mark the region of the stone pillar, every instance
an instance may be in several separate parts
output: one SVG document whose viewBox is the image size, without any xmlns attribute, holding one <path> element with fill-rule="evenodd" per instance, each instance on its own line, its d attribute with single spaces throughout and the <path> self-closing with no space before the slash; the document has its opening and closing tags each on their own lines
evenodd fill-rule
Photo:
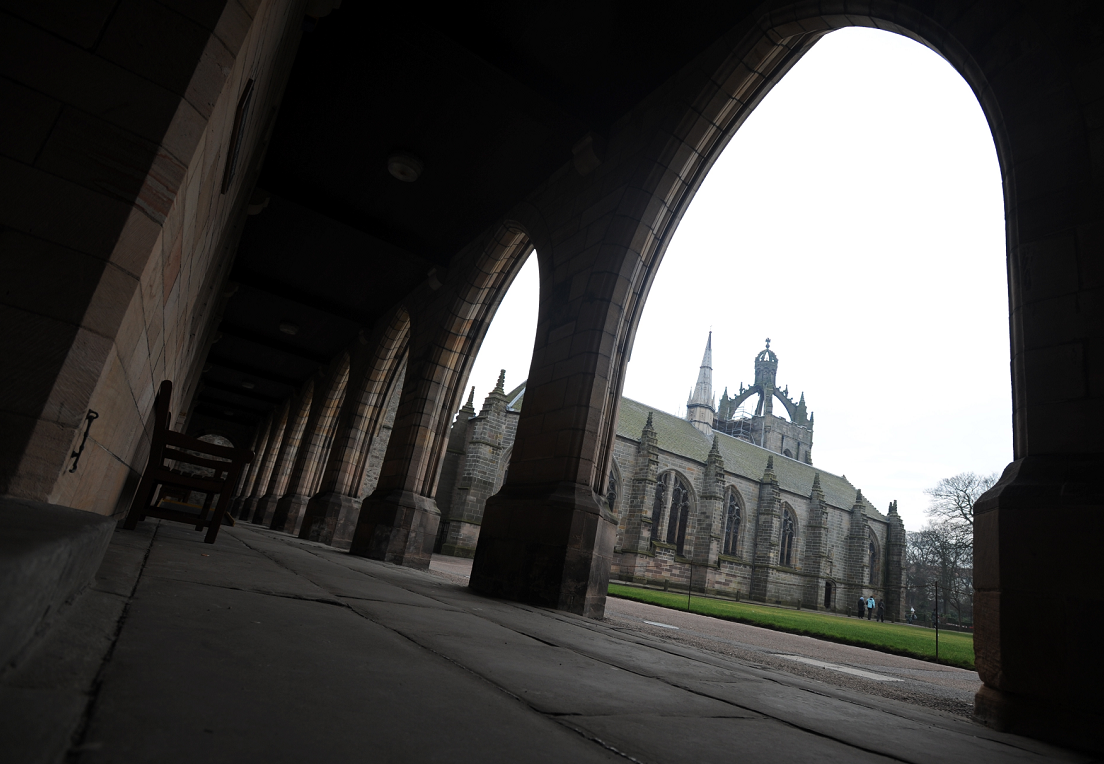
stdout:
<svg viewBox="0 0 1104 764">
<path fill-rule="evenodd" d="M 435 485 L 447 433 L 448 416 L 442 416 L 442 407 L 449 395 L 441 381 L 448 376 L 437 371 L 440 362 L 435 356 L 434 347 L 420 344 L 416 349 L 412 337 L 405 379 L 399 398 L 398 408 L 375 490 L 361 502 L 353 531 L 349 550 L 351 554 L 427 570 L 436 537 L 440 516 L 433 498 L 424 494 Z M 335 490 L 331 495 L 342 503 L 356 501 L 353 497 Z"/>
<path fill-rule="evenodd" d="M 869 588 L 869 557 L 868 553 L 869 539 L 869 529 L 864 510 L 864 500 L 859 489 L 854 504 L 850 511 L 849 523 L 844 570 L 846 599 L 845 603 L 849 612 L 853 612 L 858 606 L 857 600 L 861 596 L 865 596 Z"/>
<path fill-rule="evenodd" d="M 434 499 L 421 493 L 427 485 L 426 472 L 431 460 L 434 479 L 439 465 L 433 454 L 435 415 L 426 409 L 434 408 L 439 391 L 432 389 L 437 386 L 423 359 L 410 363 L 408 379 L 414 385 L 404 385 L 394 426 L 390 438 L 376 489 L 363 500 L 349 550 L 351 554 L 427 570 L 440 518 Z"/>
<path fill-rule="evenodd" d="M 472 362 L 498 305 L 531 248 L 526 233 L 512 224 L 504 224 L 454 257 L 443 282 L 434 278 L 408 300 L 411 317 L 407 370 L 394 423 L 375 490 L 363 500 L 349 553 L 423 569 L 428 567 L 441 516 L 434 500 L 453 413 L 458 410 Z M 484 521 L 480 543 L 487 529 Z"/>
<path fill-rule="evenodd" d="M 264 454 L 258 457 L 258 465 L 257 478 L 247 499 L 242 503 L 239 519 L 249 521 L 255 516 L 258 504 L 267 490 L 271 475 L 276 462 L 278 453 L 281 447 L 286 429 L 290 401 L 285 401 L 273 416 L 273 422 L 272 433 L 266 445 Z"/>
<path fill-rule="evenodd" d="M 889 522 L 886 546 L 885 600 L 887 617 L 894 621 L 901 621 L 905 619 L 907 548 L 907 536 L 903 521 L 898 513 L 896 499 L 890 504 L 887 516 Z"/>
<path fill-rule="evenodd" d="M 264 462 L 268 447 L 274 417 L 271 413 L 258 428 L 258 435 L 255 440 L 254 459 L 244 471 L 242 486 L 232 504 L 230 514 L 236 518 L 242 518 L 245 503 L 251 495 Z"/>
<path fill-rule="evenodd" d="M 313 380 L 309 380 L 292 404 L 290 409 L 294 413 L 289 420 L 273 467 L 266 492 L 257 503 L 254 513 L 251 519 L 253 523 L 267 526 L 271 523 L 278 501 L 284 494 L 297 454 L 307 420 L 314 391 Z"/>
<path fill-rule="evenodd" d="M 766 468 L 760 482 L 760 487 L 756 511 L 756 530 L 750 588 L 749 599 L 761 602 L 767 601 L 771 570 L 778 564 L 779 546 L 779 520 L 781 508 L 780 490 L 777 479 L 773 471 L 773 456 L 768 456 Z"/>
<path fill-rule="evenodd" d="M 1099 658 L 1099 636 L 1104 628 L 1099 579 L 1099 541 L 1104 535 L 1104 495 L 1100 490 L 1104 459 L 1100 454 L 1052 454 L 1025 456 L 1008 465 L 999 482 L 975 503 L 974 576 L 975 660 L 983 685 L 975 700 L 975 714 L 998 729 L 1047 738 L 1061 744 L 1101 752 L 1101 715 L 1100 688 L 1104 680 L 1104 668 Z"/>
<path fill-rule="evenodd" d="M 504 389 L 505 373 L 503 369 L 494 390 L 488 394 L 478 415 L 468 420 L 467 437 L 464 447 L 464 458 L 460 464 L 447 515 L 442 511 L 442 523 L 448 522 L 447 536 L 441 540 L 441 554 L 463 557 L 474 557 L 486 501 L 493 494 L 504 451 L 504 437 L 507 431 L 507 400 Z"/>
<path fill-rule="evenodd" d="M 506 484 L 487 502 L 469 585 L 478 592 L 595 617 L 603 615 L 618 524 L 604 499 L 620 398 L 623 357 L 616 335 L 621 308 L 600 295 L 619 287 L 625 295 L 629 281 L 618 274 L 619 268 L 582 272 L 580 263 L 593 263 L 603 245 L 572 256 L 585 237 L 575 236 L 561 248 L 536 244 L 541 261 L 541 300 L 534 352 Z"/>
<path fill-rule="evenodd" d="M 691 523 L 684 548 L 685 556 L 693 562 L 691 587 L 693 591 L 705 592 L 719 567 L 719 558 L 723 529 L 723 504 L 725 492 L 725 479 L 723 458 L 719 450 L 717 439 L 714 433 L 712 446 L 707 458 L 702 488 L 696 511 Z"/>
<path fill-rule="evenodd" d="M 346 355 L 334 367 L 329 375 L 318 374 L 315 378 L 314 392 L 300 447 L 297 452 L 285 493 L 278 501 L 270 523 L 270 529 L 296 534 L 312 492 L 312 488 L 321 469 L 321 462 L 325 460 L 328 443 L 332 436 L 333 419 L 341 399 L 344 395 L 349 373 L 348 359 Z"/>
<path fill-rule="evenodd" d="M 828 545 L 828 507 L 820 484 L 819 473 L 815 473 L 807 508 L 807 520 L 803 562 L 803 571 L 808 577 L 802 596 L 802 607 L 809 609 L 824 609 L 824 587 L 826 580 Z M 836 591 L 835 596 L 840 596 Z"/>
<path fill-rule="evenodd" d="M 359 481 L 366 471 L 368 457 L 380 434 L 390 401 L 403 390 L 407 366 L 406 359 L 410 330 L 409 318 L 405 309 L 399 309 L 363 342 L 352 359 L 348 385 L 349 391 L 340 402 L 330 433 L 331 445 L 321 466 L 317 490 L 309 500 L 299 532 L 300 538 L 326 543 L 345 549 L 349 547 L 362 505 Z"/>
<path fill-rule="evenodd" d="M 637 446 L 634 468 L 625 498 L 627 502 L 626 525 L 616 571 L 617 579 L 642 583 L 647 580 L 648 567 L 654 556 L 651 544 L 653 522 L 659 520 L 651 516 L 653 507 L 658 473 L 658 441 L 650 411 Z"/>
</svg>

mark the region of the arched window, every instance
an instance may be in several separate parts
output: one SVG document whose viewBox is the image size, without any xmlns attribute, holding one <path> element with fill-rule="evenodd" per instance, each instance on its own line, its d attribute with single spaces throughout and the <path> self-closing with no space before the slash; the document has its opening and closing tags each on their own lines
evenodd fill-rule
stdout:
<svg viewBox="0 0 1104 764">
<path fill-rule="evenodd" d="M 659 535 L 659 530 L 667 500 L 667 492 L 670 475 L 668 473 L 660 477 L 656 484 L 652 513 L 652 525 L 651 538 L 658 541 Z"/>
<path fill-rule="evenodd" d="M 869 578 L 868 582 L 871 586 L 880 584 L 880 556 L 876 537 L 872 529 L 868 529 Z"/>
<path fill-rule="evenodd" d="M 793 459 L 793 455 L 792 453 L 789 449 L 785 449 L 783 452 L 783 456 Z"/>
<path fill-rule="evenodd" d="M 683 553 L 689 515 L 690 501 L 690 494 L 689 490 L 681 479 L 676 476 L 671 491 L 671 497 L 667 535 L 667 543 L 676 545 L 676 554 L 682 555 Z"/>
<path fill-rule="evenodd" d="M 789 510 L 783 509 L 782 520 L 781 539 L 779 557 L 779 565 L 787 567 L 793 567 L 793 563 L 796 534 L 796 525 L 793 516 Z"/>
<path fill-rule="evenodd" d="M 722 554 L 736 556 L 738 552 L 738 546 L 741 515 L 740 507 L 735 492 L 729 490 L 726 500 L 723 548 Z"/>
</svg>

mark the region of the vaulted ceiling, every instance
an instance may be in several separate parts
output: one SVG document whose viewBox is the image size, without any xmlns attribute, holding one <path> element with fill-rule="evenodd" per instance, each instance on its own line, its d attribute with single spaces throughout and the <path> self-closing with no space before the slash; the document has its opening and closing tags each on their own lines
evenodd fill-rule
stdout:
<svg viewBox="0 0 1104 764">
<path fill-rule="evenodd" d="M 418 10 L 403 4 L 349 3 L 320 20 L 302 39 L 258 183 L 271 196 L 267 208 L 248 219 L 230 277 L 235 290 L 226 307 L 203 377 L 196 406 L 204 414 L 250 424 L 266 413 L 426 278 L 571 158 L 573 145 L 588 133 L 607 134 L 612 124 L 743 17 L 753 3 L 686 2 L 659 15 L 636 3 L 508 2 Z M 422 174 L 412 184 L 395 179 L 387 169 L 387 157 L 398 150 L 422 160 Z"/>
</svg>

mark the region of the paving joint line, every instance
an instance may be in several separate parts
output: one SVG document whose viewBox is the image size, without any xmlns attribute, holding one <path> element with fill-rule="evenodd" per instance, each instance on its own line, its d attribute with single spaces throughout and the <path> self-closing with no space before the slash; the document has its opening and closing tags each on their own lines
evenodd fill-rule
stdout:
<svg viewBox="0 0 1104 764">
<path fill-rule="evenodd" d="M 160 529 L 160 521 L 154 526 L 135 579 L 115 626 L 110 644 L 105 652 L 87 693 L 88 698 L 80 719 L 70 736 L 70 746 L 64 755 L 67 762 L 75 762 L 81 754 L 85 752 L 88 743 L 86 739 L 104 683 L 106 670 L 112 659 L 120 637 L 129 616 L 131 604 L 144 574 Z"/>
<path fill-rule="evenodd" d="M 538 637 L 494 620 L 485 615 L 472 613 L 478 617 L 515 633 L 555 648 L 564 649 L 579 656 L 619 670 L 623 670 L 643 678 L 659 681 L 672 687 L 752 713 L 759 715 L 795 729 L 836 742 L 848 747 L 885 757 L 891 760 L 908 764 L 909 760 L 897 756 L 843 740 L 833 736 L 751 708 L 746 707 L 723 698 L 719 698 L 698 690 L 671 682 L 662 677 L 643 674 L 633 669 L 625 669 L 598 657 L 585 654 L 573 648 L 551 642 L 544 638 Z M 366 616 L 354 610 L 359 615 L 402 636 L 421 648 L 481 678 L 511 697 L 517 699 L 535 712 L 548 717 L 546 713 L 534 708 L 525 701 L 478 672 L 433 649 L 422 644 L 403 632 Z M 851 699 L 843 698 L 782 682 L 772 677 L 759 677 L 783 687 L 801 692 L 808 692 L 813 695 L 847 703 L 869 710 L 885 713 L 919 724 L 925 723 L 908 717 L 901 713 L 868 706 Z M 596 627 L 601 624 L 587 624 L 563 618 L 558 613 L 542 608 L 526 608 L 527 612 L 537 613 L 561 622 L 582 627 L 597 633 L 602 633 Z M 636 642 L 640 646 L 658 650 L 672 656 L 694 661 L 695 659 L 652 645 Z M 391 581 L 384 580 L 385 583 L 413 594 L 420 594 L 443 605 L 448 605 L 434 597 L 414 591 Z M 1034 751 L 987 737 L 981 738 L 989 742 L 1004 744 L 1018 750 L 1022 750 L 1028 753 L 1035 753 Z M 965 734 L 955 730 L 946 729 L 942 731 L 954 734 Z M 629 758 L 626 754 L 609 746 L 609 749 Z M 380 579 L 363 571 L 354 571 L 363 573 L 370 578 Z M 277 539 L 290 546 L 290 540 Z M 607 748 L 597 737 L 592 739 Z M 715 664 L 704 662 L 708 665 L 718 668 Z M 343 565 L 348 570 L 355 570 Z M 767 671 L 772 671 L 768 666 Z M 255 550 L 262 554 L 261 550 Z"/>
</svg>

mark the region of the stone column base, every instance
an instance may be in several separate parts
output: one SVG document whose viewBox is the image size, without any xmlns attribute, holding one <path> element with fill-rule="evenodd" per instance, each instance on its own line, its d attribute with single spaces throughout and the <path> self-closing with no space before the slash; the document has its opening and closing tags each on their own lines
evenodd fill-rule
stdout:
<svg viewBox="0 0 1104 764">
<path fill-rule="evenodd" d="M 440 519 L 440 514 L 433 499 L 407 491 L 389 491 L 382 493 L 374 493 L 364 500 L 350 548 L 351 554 L 423 570 L 428 569 Z"/>
<path fill-rule="evenodd" d="M 277 502 L 275 511 L 269 525 L 270 529 L 295 534 L 301 524 L 303 516 L 310 499 L 306 496 L 300 495 L 285 495 Z"/>
<path fill-rule="evenodd" d="M 249 522 L 255 514 L 257 506 L 261 499 L 260 497 L 249 497 L 242 502 L 237 519 L 241 520 L 245 522 Z"/>
<path fill-rule="evenodd" d="M 975 695 L 974 715 L 977 720 L 996 730 L 1045 740 L 1064 747 L 1088 751 L 1099 754 L 1104 752 L 1104 738 L 1099 734 L 1104 724 L 1104 714 L 1099 713 L 1099 708 L 1091 709 L 1055 704 L 1049 701 L 1041 702 L 1035 698 L 1006 693 L 984 685 Z"/>
<path fill-rule="evenodd" d="M 337 548 L 348 549 L 357 523 L 361 507 L 361 501 L 356 498 L 335 492 L 329 491 L 315 495 L 310 499 L 303 517 L 298 534 L 299 538 L 328 544 Z"/>
<path fill-rule="evenodd" d="M 1104 598 L 1100 586 L 1100 540 L 1104 535 L 1104 493 L 1100 488 L 1104 467 L 1104 453 L 1029 455 L 1009 464 L 998 483 L 975 502 L 974 510 L 974 584 L 975 664 L 984 686 L 975 699 L 975 716 L 997 728 L 1099 753 L 1104 752 L 1104 706 L 1099 697 L 1104 682 L 1104 661 L 1100 656 L 1100 635 L 1104 630 Z"/>
<path fill-rule="evenodd" d="M 275 513 L 279 497 L 272 495 L 267 495 L 258 500 L 250 522 L 267 527 L 270 523 Z"/>
<path fill-rule="evenodd" d="M 474 558 L 481 526 L 477 524 L 461 520 L 452 520 L 448 522 L 447 535 L 441 545 L 440 554 L 464 558 Z"/>
<path fill-rule="evenodd" d="M 558 609 L 594 618 L 603 617 L 616 534 L 616 521 L 598 501 L 590 487 L 570 483 L 559 483 L 551 485 L 506 487 L 487 502 L 469 585 L 473 589 L 484 594 Z"/>
<path fill-rule="evenodd" d="M 246 498 L 241 496 L 238 496 L 233 498 L 227 511 L 230 516 L 236 519 L 239 518 Z"/>
</svg>

